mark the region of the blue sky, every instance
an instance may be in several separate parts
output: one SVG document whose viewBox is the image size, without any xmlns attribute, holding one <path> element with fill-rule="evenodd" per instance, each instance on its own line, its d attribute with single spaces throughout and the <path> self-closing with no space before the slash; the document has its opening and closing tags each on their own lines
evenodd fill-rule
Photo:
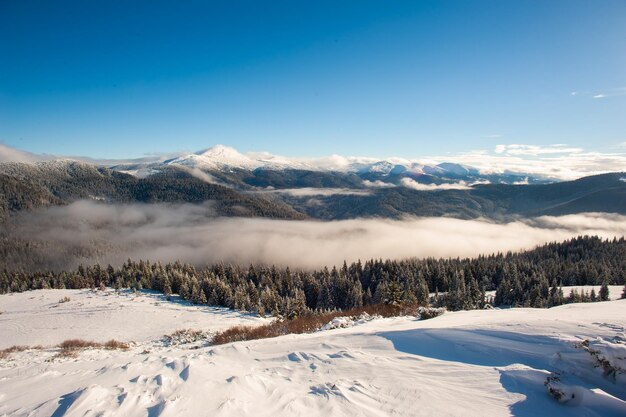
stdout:
<svg viewBox="0 0 626 417">
<path fill-rule="evenodd" d="M 626 141 L 626 1 L 421 1 L 209 2 L 148 1 L 144 2 L 4 0 L 0 2 L 0 143 L 29 152 L 123 158 L 179 150 L 199 150 L 220 142 L 244 151 L 264 151 L 293 156 L 349 155 L 417 157 L 496 149 L 496 145 L 527 144 L 541 147 L 557 144 L 599 152 L 619 152 Z"/>
</svg>

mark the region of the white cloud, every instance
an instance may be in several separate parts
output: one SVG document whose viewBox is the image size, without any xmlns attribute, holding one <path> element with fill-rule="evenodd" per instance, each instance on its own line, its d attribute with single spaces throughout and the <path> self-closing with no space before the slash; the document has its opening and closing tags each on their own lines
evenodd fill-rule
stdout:
<svg viewBox="0 0 626 417">
<path fill-rule="evenodd" d="M 22 151 L 0 144 L 0 162 L 23 162 L 30 163 L 40 161 L 45 159 L 45 157 Z"/>
<path fill-rule="evenodd" d="M 618 97 L 626 95 L 626 87 L 619 87 L 615 88 L 610 88 L 603 91 L 599 91 L 593 92 L 588 91 L 576 92 L 576 91 L 569 93 L 573 96 L 590 97 L 594 99 L 603 99 L 613 97 Z"/>
<path fill-rule="evenodd" d="M 225 185 L 213 176 L 202 170 L 196 167 L 189 167 L 182 165 L 178 165 L 178 167 L 187 172 L 194 177 L 199 179 L 207 183 L 212 184 Z"/>
<path fill-rule="evenodd" d="M 569 147 L 563 144 L 557 144 L 544 146 L 521 144 L 511 144 L 507 145 L 501 144 L 496 146 L 494 152 L 499 154 L 518 155 L 529 155 L 534 156 L 546 154 L 564 154 L 579 153 L 583 152 L 583 148 Z"/>
<path fill-rule="evenodd" d="M 470 184 L 466 183 L 465 181 L 461 181 L 457 183 L 433 184 L 421 184 L 410 178 L 405 177 L 400 180 L 401 184 L 405 187 L 420 191 L 429 191 L 452 190 L 458 190 L 471 189 Z"/>
<path fill-rule="evenodd" d="M 626 153 L 577 152 L 568 154 L 513 155 L 506 153 L 489 153 L 482 151 L 474 151 L 454 156 L 449 156 L 440 159 L 450 162 L 454 162 L 471 166 L 484 173 L 502 173 L 511 172 L 563 180 L 570 180 L 579 178 L 583 176 L 593 175 L 610 172 L 620 172 L 626 169 Z"/>
<path fill-rule="evenodd" d="M 322 188 L 305 187 L 301 188 L 275 189 L 269 188 L 259 192 L 275 193 L 286 194 L 295 197 L 329 196 L 336 195 L 369 195 L 371 194 L 369 190 L 365 190 L 342 188 Z"/>
<path fill-rule="evenodd" d="M 363 183 L 364 186 L 372 188 L 391 188 L 395 187 L 395 184 L 390 183 L 379 180 L 374 181 L 364 180 Z"/>
</svg>

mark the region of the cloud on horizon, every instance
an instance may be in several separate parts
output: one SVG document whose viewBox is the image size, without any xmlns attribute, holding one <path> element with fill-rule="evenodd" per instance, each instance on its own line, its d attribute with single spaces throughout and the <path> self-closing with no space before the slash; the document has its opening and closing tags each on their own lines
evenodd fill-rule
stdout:
<svg viewBox="0 0 626 417">
<path fill-rule="evenodd" d="M 566 148 L 566 145 L 554 145 L 550 147 L 539 147 L 532 145 L 517 145 L 509 152 L 509 145 L 497 145 L 493 152 L 482 150 L 472 151 L 454 156 L 447 157 L 448 161 L 474 167 L 484 173 L 515 173 L 539 176 L 560 180 L 571 180 L 586 176 L 612 172 L 623 172 L 626 168 L 626 153 L 622 152 L 607 153 L 595 152 L 587 152 L 579 148 Z"/>
<path fill-rule="evenodd" d="M 43 155 L 38 155 L 23 151 L 1 144 L 0 145 L 0 163 L 5 162 L 19 162 L 32 163 L 42 161 L 48 159 L 50 159 Z"/>
</svg>

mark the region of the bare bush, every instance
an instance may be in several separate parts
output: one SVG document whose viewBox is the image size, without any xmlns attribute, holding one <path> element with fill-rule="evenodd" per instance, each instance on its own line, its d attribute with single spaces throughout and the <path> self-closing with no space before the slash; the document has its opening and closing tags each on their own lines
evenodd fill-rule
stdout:
<svg viewBox="0 0 626 417">
<path fill-rule="evenodd" d="M 112 350 L 126 350 L 130 348 L 130 345 L 127 343 L 121 342 L 114 339 L 112 339 L 108 341 L 103 345 L 105 349 Z"/>
<path fill-rule="evenodd" d="M 366 312 L 369 316 L 378 315 L 384 317 L 391 317 L 409 315 L 415 315 L 417 310 L 417 306 L 407 305 L 377 304 L 354 308 L 349 310 L 320 313 L 315 313 L 298 317 L 290 320 L 277 320 L 265 325 L 257 326 L 236 326 L 215 334 L 212 339 L 212 344 L 217 345 L 240 341 L 270 338 L 288 334 L 295 334 L 310 333 L 316 331 L 321 327 L 333 319 L 342 316 L 357 317 Z"/>
<path fill-rule="evenodd" d="M 207 331 L 188 329 L 181 329 L 163 337 L 164 342 L 169 345 L 175 345 L 195 343 L 196 342 L 210 340 L 212 333 Z"/>
<path fill-rule="evenodd" d="M 40 348 L 41 347 L 36 347 L 32 348 L 28 346 L 20 345 L 16 345 L 0 350 L 0 359 L 8 359 L 12 353 L 17 352 L 21 352 L 30 349 Z"/>
<path fill-rule="evenodd" d="M 61 349 L 70 350 L 74 350 L 90 348 L 97 348 L 102 346 L 101 344 L 96 342 L 83 340 L 84 339 L 69 339 L 62 342 L 58 345 Z"/>
<path fill-rule="evenodd" d="M 616 379 L 618 374 L 622 374 L 626 373 L 626 370 L 621 368 L 618 364 L 611 363 L 607 356 L 601 351 L 598 349 L 591 348 L 589 339 L 586 339 L 581 342 L 573 344 L 575 348 L 584 350 L 593 358 L 594 362 L 594 366 L 602 369 L 605 376 L 611 378 L 614 382 Z"/>
</svg>

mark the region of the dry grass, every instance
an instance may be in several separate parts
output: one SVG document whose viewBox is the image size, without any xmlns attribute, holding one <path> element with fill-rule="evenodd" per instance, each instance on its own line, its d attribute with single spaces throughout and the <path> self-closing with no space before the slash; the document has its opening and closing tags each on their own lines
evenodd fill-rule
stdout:
<svg viewBox="0 0 626 417">
<path fill-rule="evenodd" d="M 0 359 L 8 359 L 12 353 L 17 352 L 21 352 L 27 350 L 43 349 L 43 346 L 37 345 L 39 346 L 33 346 L 33 347 L 21 345 L 15 345 L 1 350 L 0 351 Z"/>
<path fill-rule="evenodd" d="M 371 315 L 379 315 L 383 317 L 391 317 L 409 315 L 415 315 L 417 310 L 417 306 L 401 305 L 386 305 L 381 304 L 355 308 L 350 310 L 324 313 L 317 313 L 300 317 L 290 320 L 278 320 L 268 324 L 260 326 L 236 326 L 215 334 L 212 339 L 212 344 L 217 345 L 239 341 L 252 340 L 276 337 L 288 334 L 295 334 L 310 333 L 315 331 L 328 322 L 337 317 L 346 316 L 356 317 L 364 313 Z"/>
<path fill-rule="evenodd" d="M 70 298 L 67 296 L 66 296 L 62 298 L 58 301 L 59 304 L 66 303 L 70 301 Z"/>
<path fill-rule="evenodd" d="M 62 349 L 53 357 L 56 358 L 68 358 L 66 359 L 73 358 L 78 358 L 79 354 L 79 351 L 74 349 Z"/>
<path fill-rule="evenodd" d="M 3 350 L 5 352 L 10 353 L 17 352 L 21 352 L 32 348 L 28 347 L 30 346 L 19 345 L 15 345 L 13 346 L 12 346 Z"/>
<path fill-rule="evenodd" d="M 111 350 L 126 350 L 130 348 L 130 345 L 127 343 L 118 341 L 114 339 L 112 339 L 108 341 L 102 346 L 106 349 Z"/>
<path fill-rule="evenodd" d="M 91 348 L 97 349 L 118 350 L 127 350 L 131 346 L 127 343 L 121 342 L 114 339 L 110 340 L 105 343 L 101 343 L 79 339 L 68 339 L 56 346 L 60 349 L 55 356 L 58 358 L 75 358 L 79 356 L 80 351 Z M 42 350 L 46 348 L 42 345 L 30 346 L 17 345 L 1 350 L 0 351 L 0 360 L 8 359 L 13 352 L 21 352 L 27 350 Z"/>
<path fill-rule="evenodd" d="M 129 344 L 112 339 L 105 343 L 101 343 L 92 341 L 88 341 L 81 339 L 68 339 L 59 344 L 60 351 L 57 353 L 56 357 L 67 358 L 77 358 L 80 351 L 91 348 L 96 349 L 119 350 L 126 350 L 130 348 Z"/>
<path fill-rule="evenodd" d="M 65 350 L 74 350 L 90 348 L 95 348 L 102 347 L 102 344 L 96 342 L 83 340 L 84 339 L 69 339 L 59 343 L 58 347 Z"/>
</svg>

